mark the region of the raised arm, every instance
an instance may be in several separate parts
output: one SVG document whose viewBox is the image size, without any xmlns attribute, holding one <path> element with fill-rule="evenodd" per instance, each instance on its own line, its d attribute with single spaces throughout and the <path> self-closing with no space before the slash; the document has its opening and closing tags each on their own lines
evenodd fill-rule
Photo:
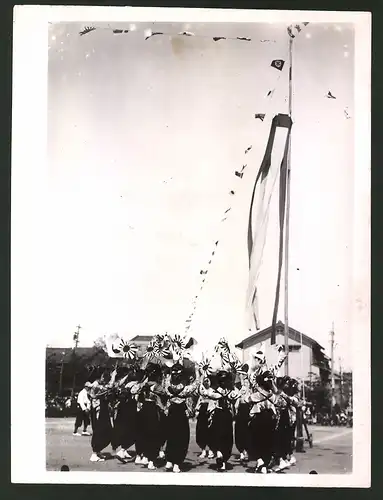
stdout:
<svg viewBox="0 0 383 500">
<path fill-rule="evenodd" d="M 285 361 L 287 357 L 288 353 L 284 352 L 283 346 L 279 345 L 277 345 L 276 348 L 278 352 L 278 358 L 276 363 L 270 367 L 270 371 L 271 371 L 275 374 L 277 373 Z"/>
</svg>

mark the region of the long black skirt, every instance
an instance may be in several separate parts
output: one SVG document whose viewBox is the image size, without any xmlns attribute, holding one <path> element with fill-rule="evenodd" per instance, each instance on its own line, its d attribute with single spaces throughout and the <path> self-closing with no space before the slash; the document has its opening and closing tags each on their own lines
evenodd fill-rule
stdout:
<svg viewBox="0 0 383 500">
<path fill-rule="evenodd" d="M 197 419 L 196 430 L 196 442 L 200 449 L 204 450 L 209 444 L 209 417 L 207 409 L 208 409 L 208 403 L 202 403 L 200 407 Z"/>
<path fill-rule="evenodd" d="M 288 442 L 287 453 L 288 455 L 292 455 L 294 451 L 295 445 L 295 437 L 296 427 L 296 423 L 290 423 L 289 430 L 289 437 Z"/>
<path fill-rule="evenodd" d="M 137 426 L 137 402 L 133 399 L 129 399 L 120 403 L 117 411 L 117 415 L 114 424 L 112 443 L 113 448 L 115 449 L 119 446 L 125 449 L 129 448 L 136 442 Z"/>
<path fill-rule="evenodd" d="M 220 451 L 223 456 L 223 461 L 226 462 L 229 460 L 232 453 L 233 443 L 233 420 L 231 412 L 228 408 L 223 409 L 217 408 L 214 411 L 210 428 L 212 442 L 212 446 L 213 451 Z"/>
<path fill-rule="evenodd" d="M 111 443 L 113 430 L 109 412 L 109 409 L 107 401 L 101 400 L 98 412 L 95 408 L 92 408 L 91 413 L 92 436 L 91 443 L 92 449 L 94 453 L 99 453 Z"/>
<path fill-rule="evenodd" d="M 291 444 L 290 446 L 291 437 L 291 428 L 289 414 L 287 409 L 282 409 L 280 412 L 280 416 L 274 435 L 275 440 L 274 443 L 274 454 L 277 459 L 286 458 L 290 453 Z"/>
<path fill-rule="evenodd" d="M 143 455 L 144 451 L 144 440 L 145 430 L 143 426 L 141 418 L 141 414 L 142 408 L 139 410 L 137 409 L 136 431 L 135 444 L 136 455 L 139 456 L 139 455 Z"/>
<path fill-rule="evenodd" d="M 150 461 L 155 461 L 158 456 L 161 444 L 161 417 L 160 410 L 154 401 L 145 401 L 138 415 L 139 439 L 139 444 L 138 446 L 142 454 Z M 137 452 L 137 445 L 136 450 Z"/>
<path fill-rule="evenodd" d="M 256 460 L 261 458 L 267 466 L 270 462 L 273 454 L 275 440 L 274 436 L 276 424 L 275 416 L 272 410 L 262 410 L 261 412 L 256 414 L 250 419 L 249 428 L 250 437 L 249 442 L 250 443 L 249 450 L 249 456 L 250 460 Z"/>
<path fill-rule="evenodd" d="M 247 403 L 240 403 L 238 409 L 235 421 L 235 443 L 236 447 L 241 454 L 246 450 L 247 452 L 249 445 L 249 417 L 250 405 Z"/>
<path fill-rule="evenodd" d="M 174 464 L 181 465 L 184 461 L 188 452 L 190 437 L 190 431 L 189 420 L 186 411 L 186 406 L 183 402 L 182 404 L 171 404 L 169 410 L 167 418 L 167 438 L 165 456 L 166 454 L 166 460 Z"/>
<path fill-rule="evenodd" d="M 159 419 L 160 417 L 160 435 L 159 440 L 160 442 L 159 445 L 161 449 L 165 444 L 167 440 L 167 415 L 163 412 L 165 411 L 160 410 Z"/>
</svg>

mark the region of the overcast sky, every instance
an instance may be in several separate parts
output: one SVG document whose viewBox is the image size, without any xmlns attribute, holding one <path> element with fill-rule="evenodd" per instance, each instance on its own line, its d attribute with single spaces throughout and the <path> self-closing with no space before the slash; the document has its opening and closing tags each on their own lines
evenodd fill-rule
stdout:
<svg viewBox="0 0 383 500">
<path fill-rule="evenodd" d="M 135 31 L 115 36 L 106 24 L 84 36 L 78 35 L 83 23 L 49 25 L 49 47 L 48 147 L 50 203 L 50 303 L 46 305 L 52 330 L 47 342 L 51 345 L 70 345 L 75 327 L 82 324 L 80 345 L 90 345 L 97 336 L 117 332 L 126 338 L 165 331 L 182 332 L 200 285 L 200 269 L 205 269 L 216 240 L 220 241 L 199 301 L 191 333 L 207 345 L 223 335 L 236 343 L 248 335 L 244 321 L 248 272 L 246 236 L 251 189 L 263 154 L 273 114 L 287 112 L 287 65 L 282 73 L 270 67 L 272 59 L 287 59 L 288 39 L 285 25 L 263 24 L 135 24 Z M 337 352 L 346 367 L 351 367 L 350 317 L 352 296 L 353 144 L 353 28 L 347 25 L 309 24 L 296 39 L 294 51 L 294 96 L 293 105 L 289 325 L 314 338 L 328 350 L 330 325 L 335 321 Z M 276 218 L 271 217 L 269 238 L 264 257 L 259 290 L 261 328 L 270 326 L 275 285 Z M 250 37 L 252 41 L 227 40 L 213 41 L 212 36 Z M 144 29 L 168 33 L 145 40 Z M 195 37 L 168 36 L 185 30 L 195 33 Z M 233 174 L 247 163 L 242 181 Z M 254 120 L 254 114 L 267 112 L 266 121 Z M 230 207 L 229 218 L 221 224 L 222 214 Z M 283 322 L 283 295 L 279 317 Z M 329 89 L 336 99 L 325 98 Z M 130 28 L 113 23 L 112 28 Z M 275 87 L 272 99 L 265 97 Z"/>
</svg>

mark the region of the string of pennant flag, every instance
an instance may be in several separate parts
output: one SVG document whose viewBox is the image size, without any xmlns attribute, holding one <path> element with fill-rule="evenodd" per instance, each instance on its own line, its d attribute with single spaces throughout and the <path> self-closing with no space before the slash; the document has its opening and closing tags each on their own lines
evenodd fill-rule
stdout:
<svg viewBox="0 0 383 500">
<path fill-rule="evenodd" d="M 163 36 L 172 36 L 170 37 L 179 36 L 201 38 L 214 40 L 212 41 L 217 42 L 224 40 L 234 40 L 248 42 L 252 42 L 257 41 L 261 43 L 276 43 L 276 40 L 266 39 L 262 39 L 256 40 L 246 36 L 231 37 L 225 36 L 213 36 L 201 35 L 188 31 L 184 31 L 173 33 L 157 31 L 153 31 L 147 28 L 144 32 L 145 41 L 146 41 L 154 37 Z M 80 37 L 86 35 L 96 30 L 105 30 L 110 32 L 115 35 L 125 35 L 137 31 L 136 25 L 132 24 L 127 28 L 121 29 L 111 28 L 113 27 L 86 26 L 79 33 Z"/>
</svg>

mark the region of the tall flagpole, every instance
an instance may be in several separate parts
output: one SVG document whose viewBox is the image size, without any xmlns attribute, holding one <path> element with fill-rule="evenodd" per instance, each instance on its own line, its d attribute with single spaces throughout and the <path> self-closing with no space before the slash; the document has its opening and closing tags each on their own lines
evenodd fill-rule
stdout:
<svg viewBox="0 0 383 500">
<path fill-rule="evenodd" d="M 289 135 L 287 168 L 286 191 L 286 209 L 285 232 L 285 323 L 285 349 L 288 351 L 289 328 L 288 323 L 288 305 L 289 277 L 289 233 L 290 211 L 290 195 L 291 173 L 291 132 Z M 303 435 L 304 417 L 301 409 L 297 408 L 296 442 L 295 451 L 298 452 L 304 452 L 304 439 Z M 293 93 L 292 86 L 292 79 L 293 73 L 292 69 L 293 49 L 293 37 L 289 35 L 289 85 L 288 112 L 291 119 L 292 119 L 292 97 Z M 302 364 L 302 333 L 301 335 L 301 366 Z M 286 374 L 288 376 L 288 355 L 287 357 Z M 304 384 L 302 371 L 302 384 Z"/>
<path fill-rule="evenodd" d="M 285 361 L 285 375 L 289 375 L 289 331 L 288 308 L 289 267 L 289 230 L 290 208 L 290 183 L 291 161 L 291 132 L 289 135 L 287 167 L 286 192 L 285 232 L 285 248 L 284 269 L 285 273 L 284 286 L 284 336 L 285 352 L 287 353 L 287 357 Z M 292 67 L 293 45 L 293 38 L 289 35 L 289 83 L 288 106 L 288 113 L 291 119 L 292 117 Z"/>
</svg>

